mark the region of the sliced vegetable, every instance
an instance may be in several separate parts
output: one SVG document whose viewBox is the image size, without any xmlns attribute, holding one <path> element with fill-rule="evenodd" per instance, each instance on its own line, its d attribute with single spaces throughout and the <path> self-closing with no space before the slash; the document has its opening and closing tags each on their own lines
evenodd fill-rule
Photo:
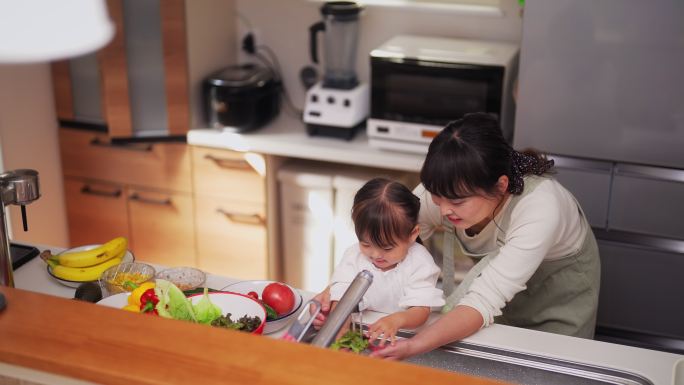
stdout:
<svg viewBox="0 0 684 385">
<path fill-rule="evenodd" d="M 155 287 L 155 282 L 145 282 L 139 285 L 135 284 L 131 282 L 126 282 L 126 285 L 134 288 L 128 298 L 128 304 L 138 306 L 136 307 L 141 307 L 141 297 L 146 291 Z"/>
<path fill-rule="evenodd" d="M 158 316 L 158 312 L 155 306 L 160 302 L 155 292 L 155 288 L 150 288 L 143 293 L 140 298 L 140 312 L 145 313 L 150 313 Z"/>
<path fill-rule="evenodd" d="M 187 299 L 181 290 L 172 283 L 168 281 L 157 278 L 156 283 L 155 292 L 159 300 L 156 309 L 161 317 L 197 322 L 193 307 L 191 301 Z"/>
<path fill-rule="evenodd" d="M 213 303 L 211 301 L 208 294 L 208 288 L 205 287 L 203 296 L 197 303 L 193 305 L 193 309 L 198 323 L 206 324 L 210 324 L 214 320 L 222 315 L 222 312 L 220 307 Z"/>
</svg>

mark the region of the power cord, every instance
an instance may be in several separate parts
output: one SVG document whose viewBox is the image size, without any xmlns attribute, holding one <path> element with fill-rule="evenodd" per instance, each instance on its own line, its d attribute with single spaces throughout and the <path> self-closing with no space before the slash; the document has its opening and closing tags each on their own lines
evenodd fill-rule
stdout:
<svg viewBox="0 0 684 385">
<path fill-rule="evenodd" d="M 280 83 L 283 96 L 286 104 L 291 113 L 293 113 L 296 118 L 301 119 L 303 115 L 303 111 L 296 108 L 289 95 L 285 86 L 280 65 L 276 55 L 267 45 L 256 45 L 255 39 L 253 34 L 250 30 L 242 39 L 242 50 L 248 54 L 252 55 L 268 68 L 270 69 L 274 76 Z M 265 52 L 269 57 L 267 58 L 259 52 L 261 51 Z"/>
</svg>

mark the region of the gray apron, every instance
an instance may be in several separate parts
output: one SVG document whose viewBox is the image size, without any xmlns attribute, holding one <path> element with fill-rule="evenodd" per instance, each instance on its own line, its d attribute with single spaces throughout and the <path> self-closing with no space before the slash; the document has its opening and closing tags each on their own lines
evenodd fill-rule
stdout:
<svg viewBox="0 0 684 385">
<path fill-rule="evenodd" d="M 495 318 L 495 323 L 585 338 L 593 338 L 595 326 L 600 282 L 600 263 L 597 243 L 581 208 L 577 203 L 578 209 L 587 228 L 586 236 L 579 250 L 573 254 L 557 260 L 543 261 L 526 284 L 526 289 L 516 294 L 513 298 L 502 310 L 503 314 Z M 457 304 L 467 292 L 474 279 L 478 277 L 491 260 L 498 257 L 498 249 L 486 254 L 476 254 L 468 252 L 456 236 L 452 224 L 447 220 L 443 220 L 445 231 L 444 238 L 443 287 L 447 300 L 443 312 L 448 312 Z M 510 214 L 520 198 L 534 190 L 544 177 L 526 176 L 523 194 L 513 196 L 496 231 L 497 243 L 500 247 L 510 223 Z M 479 261 L 468 273 L 455 290 L 453 280 L 445 277 L 454 277 L 454 250 Z"/>
</svg>

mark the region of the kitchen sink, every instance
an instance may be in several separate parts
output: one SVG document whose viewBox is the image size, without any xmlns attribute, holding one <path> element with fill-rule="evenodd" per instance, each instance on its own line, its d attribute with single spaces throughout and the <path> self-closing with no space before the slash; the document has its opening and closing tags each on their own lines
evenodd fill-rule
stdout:
<svg viewBox="0 0 684 385">
<path fill-rule="evenodd" d="M 653 385 L 651 381 L 637 374 L 592 365 L 495 348 L 463 342 L 456 342 L 441 347 L 430 352 L 410 358 L 406 362 L 464 374 L 495 379 L 523 385 L 550 384 L 559 385 L 570 384 L 574 385 L 593 384 Z M 400 332 L 400 337 L 405 338 L 411 337 L 412 333 Z"/>
<path fill-rule="evenodd" d="M 639 385 L 653 385 L 652 381 L 642 376 L 624 371 L 576 362 L 469 343 L 459 341 L 441 347 L 433 351 L 410 358 L 404 361 L 411 363 L 438 369 L 469 375 L 494 379 L 516 384 L 529 385 L 553 384 L 558 385 L 596 385 L 600 384 Z M 310 329 L 301 341 L 306 343 L 311 341 L 316 332 Z M 414 333 L 402 331 L 398 333 L 398 338 L 411 338 Z M 365 330 L 368 325 L 362 325 Z"/>
</svg>

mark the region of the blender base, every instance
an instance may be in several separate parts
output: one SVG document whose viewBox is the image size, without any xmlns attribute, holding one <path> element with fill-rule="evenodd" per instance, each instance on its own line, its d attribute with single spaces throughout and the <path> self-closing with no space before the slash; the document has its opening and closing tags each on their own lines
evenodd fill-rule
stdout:
<svg viewBox="0 0 684 385">
<path fill-rule="evenodd" d="M 321 136 L 338 138 L 343 139 L 348 141 L 352 140 L 358 130 L 365 129 L 365 125 L 366 121 L 364 120 L 355 126 L 351 127 L 344 127 L 334 126 L 315 124 L 306 124 L 307 134 L 310 136 Z"/>
</svg>

